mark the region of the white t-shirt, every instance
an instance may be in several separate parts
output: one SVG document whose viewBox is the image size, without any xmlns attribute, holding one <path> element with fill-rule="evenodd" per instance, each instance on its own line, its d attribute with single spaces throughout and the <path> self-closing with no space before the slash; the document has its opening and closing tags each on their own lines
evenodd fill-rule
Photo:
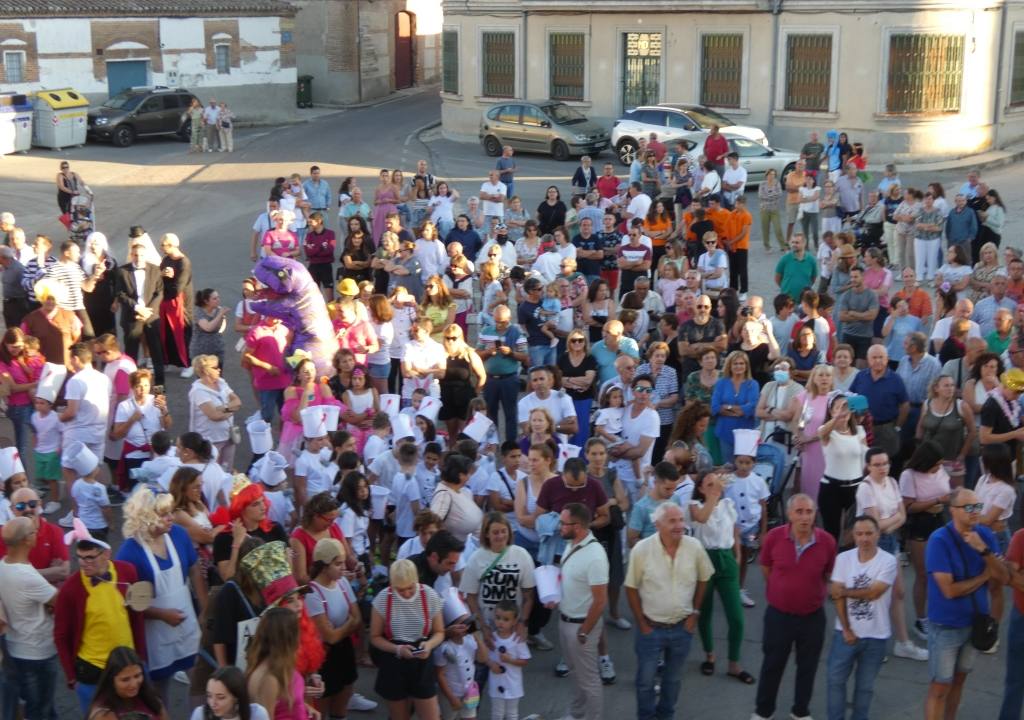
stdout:
<svg viewBox="0 0 1024 720">
<path fill-rule="evenodd" d="M 367 355 L 367 364 L 372 365 L 386 365 L 390 364 L 391 355 L 390 350 L 394 337 L 394 327 L 391 321 L 387 321 L 380 324 L 374 322 L 370 322 L 377 337 L 380 349 L 375 353 L 371 353 Z"/>
<path fill-rule="evenodd" d="M 527 477 L 526 473 L 518 469 L 514 472 L 510 474 L 504 467 L 495 470 L 491 473 L 487 488 L 488 492 L 497 492 L 499 496 L 502 500 L 514 502 L 514 495 L 518 484 L 522 479 Z M 514 510 L 505 513 L 514 531 L 518 526 L 518 522 L 516 519 Z"/>
<path fill-rule="evenodd" d="M 543 253 L 537 257 L 532 266 L 532 271 L 540 275 L 546 284 L 553 282 L 560 273 L 560 266 L 562 259 L 561 255 L 555 250 Z"/>
<path fill-rule="evenodd" d="M 403 360 L 409 362 L 413 367 L 422 369 L 444 365 L 447 361 L 447 354 L 441 344 L 430 338 L 420 341 L 411 341 L 406 345 Z M 440 397 L 439 381 L 435 378 L 414 378 L 408 377 L 403 380 L 401 394 L 403 399 L 411 398 L 413 390 L 420 388 L 426 389 L 432 397 Z"/>
<path fill-rule="evenodd" d="M 311 590 L 305 597 L 306 608 L 310 617 L 326 614 L 330 625 L 337 629 L 347 621 L 353 606 L 358 602 L 347 578 L 341 578 L 333 588 L 329 588 L 312 581 L 309 586 Z"/>
<path fill-rule="evenodd" d="M 729 269 L 728 256 L 726 252 L 721 250 L 717 250 L 713 253 L 703 253 L 699 256 L 697 266 L 705 278 L 703 282 L 706 289 L 715 290 L 721 290 L 728 286 L 729 282 Z M 718 269 L 725 270 L 718 278 L 707 278 L 706 276 Z"/>
<path fill-rule="evenodd" d="M 102 508 L 111 505 L 104 486 L 97 482 L 88 482 L 79 478 L 72 486 L 71 493 L 77 507 L 77 517 L 91 530 L 104 529 L 109 526 L 102 512 Z"/>
<path fill-rule="evenodd" d="M 687 527 L 706 550 L 716 549 L 720 550 L 732 548 L 735 542 L 734 530 L 737 519 L 736 509 L 731 499 L 727 497 L 722 497 L 706 521 L 702 523 L 695 520 L 692 515 L 692 506 L 698 506 L 703 507 L 703 502 L 696 500 L 691 500 L 688 504 L 683 506 L 683 512 Z"/>
<path fill-rule="evenodd" d="M 415 535 L 413 527 L 415 514 L 412 508 L 411 502 L 417 502 L 422 509 L 422 503 L 420 489 L 414 473 L 407 474 L 400 472 L 393 476 L 389 504 L 395 504 L 395 533 L 398 537 L 409 538 Z"/>
<path fill-rule="evenodd" d="M 109 408 L 111 393 L 111 382 L 103 373 L 90 367 L 86 367 L 72 376 L 67 382 L 65 392 L 66 400 L 79 400 L 78 409 L 74 418 L 64 424 L 63 433 L 67 441 L 80 441 L 88 445 L 94 445 L 104 441 L 109 419 Z"/>
<path fill-rule="evenodd" d="M 975 491 L 980 501 L 985 505 L 984 513 L 987 514 L 992 507 L 998 507 L 1003 509 L 997 519 L 1003 521 L 1011 518 L 1016 498 L 1016 493 L 1014 487 L 1004 482 L 991 480 L 987 473 L 978 480 Z"/>
<path fill-rule="evenodd" d="M 887 477 L 883 485 L 879 485 L 867 477 L 857 486 L 856 499 L 856 515 L 863 515 L 868 508 L 875 508 L 878 513 L 880 519 L 886 519 L 896 514 L 902 504 L 902 498 L 899 487 L 893 478 Z"/>
<path fill-rule="evenodd" d="M 513 600 L 521 609 L 525 590 L 535 587 L 534 562 L 526 550 L 516 545 L 508 545 L 501 559 L 497 560 L 499 554 L 481 546 L 470 556 L 460 582 L 460 593 L 477 595 L 477 601 L 483 621 L 492 627 L 495 607 L 501 600 Z"/>
<path fill-rule="evenodd" d="M 514 634 L 507 638 L 502 638 L 495 634 L 495 648 L 489 651 L 489 660 L 500 663 L 506 671 L 500 674 L 492 673 L 487 684 L 489 698 L 511 699 L 522 698 L 524 694 L 523 675 L 523 667 L 515 665 L 506 665 L 501 662 L 500 657 L 503 647 L 504 653 L 516 659 L 527 660 L 532 656 L 525 642 L 516 639 Z"/>
<path fill-rule="evenodd" d="M 761 501 L 766 500 L 771 496 L 766 482 L 759 474 L 752 472 L 748 476 L 740 478 L 733 475 L 729 476 L 729 481 L 724 490 L 724 496 L 732 501 L 735 507 L 737 516 L 737 522 L 742 532 L 748 532 L 758 527 L 761 521 L 762 513 Z"/>
<path fill-rule="evenodd" d="M 153 434 L 161 430 L 161 413 L 153 401 L 153 397 L 149 395 L 141 408 L 142 418 L 131 425 L 123 441 L 137 447 L 141 447 L 149 443 Z M 140 407 L 134 398 L 129 398 L 118 404 L 115 414 L 114 424 L 128 421 Z M 133 451 L 126 454 L 126 458 L 149 458 L 151 453 L 144 451 Z"/>
<path fill-rule="evenodd" d="M 445 640 L 432 655 L 434 666 L 442 668 L 451 693 L 456 697 L 461 699 L 465 696 L 469 682 L 474 679 L 475 671 L 475 658 L 478 646 L 474 635 L 467 634 L 463 638 L 461 644 L 451 640 Z"/>
<path fill-rule="evenodd" d="M 263 706 L 256 703 L 250 703 L 250 720 L 269 720 L 269 716 Z M 201 705 L 193 710 L 190 720 L 204 720 L 205 716 L 205 705 Z"/>
<path fill-rule="evenodd" d="M 745 190 L 745 184 L 747 180 L 747 170 L 741 166 L 734 168 L 728 165 L 724 171 L 722 179 L 726 184 L 740 183 L 740 187 L 735 190 L 725 192 L 725 195 L 731 199 L 741 196 Z"/>
<path fill-rule="evenodd" d="M 486 216 L 496 216 L 503 219 L 504 215 L 504 203 L 481 199 L 482 212 Z M 507 196 L 507 186 L 500 181 L 493 183 L 486 181 L 481 184 L 480 191 L 489 195 L 499 194 L 504 197 Z"/>
<path fill-rule="evenodd" d="M 28 563 L 10 563 L 5 559 L 0 561 L 0 604 L 5 612 L 8 624 L 6 632 L 7 649 L 10 656 L 25 660 L 45 660 L 56 655 L 57 651 L 53 639 L 53 614 L 43 606 L 56 594 L 57 589 L 41 576 L 37 570 Z"/>
<path fill-rule="evenodd" d="M 897 565 L 895 557 L 888 552 L 878 549 L 874 557 L 866 563 L 861 563 L 858 558 L 858 549 L 855 548 L 841 553 L 837 556 L 831 578 L 832 582 L 839 582 L 851 589 L 866 589 L 876 582 L 881 582 L 890 586 L 878 599 L 871 601 L 846 598 L 846 607 L 850 628 L 858 638 L 888 639 L 891 635 L 890 610 L 892 595 L 892 585 L 896 579 Z M 837 617 L 834 628 L 841 631 L 841 625 Z"/>
<path fill-rule="evenodd" d="M 50 453 L 55 452 L 61 447 L 62 427 L 57 412 L 51 410 L 44 418 L 36 410 L 31 417 L 31 422 L 36 438 L 35 451 L 41 453 Z"/>
<path fill-rule="evenodd" d="M 295 461 L 293 470 L 294 475 L 305 477 L 307 486 L 306 493 L 307 498 L 323 492 L 329 492 L 333 493 L 333 489 L 338 470 L 337 465 L 329 463 L 325 466 L 320 459 L 319 454 L 313 454 L 304 450 Z"/>
<path fill-rule="evenodd" d="M 375 459 L 380 455 L 390 450 L 391 446 L 389 440 L 372 433 L 367 439 L 363 451 L 363 458 Z"/>
<path fill-rule="evenodd" d="M 631 409 L 627 408 L 623 416 L 623 425 L 622 436 L 624 441 L 634 446 L 640 443 L 641 438 L 646 437 L 656 440 L 661 432 L 660 421 L 657 411 L 648 407 L 643 410 L 638 416 L 632 417 Z M 620 459 L 616 466 L 620 480 L 628 482 L 637 480 L 633 471 L 633 460 Z M 652 441 L 645 453 L 639 460 L 639 466 L 641 470 L 651 464 L 654 442 Z"/>
<path fill-rule="evenodd" d="M 526 395 L 518 401 L 518 419 L 520 423 L 527 422 L 531 411 L 536 408 L 543 407 L 551 414 L 556 426 L 566 418 L 571 417 L 576 417 L 575 407 L 571 398 L 565 392 L 552 390 L 546 399 L 540 399 L 534 391 Z"/>
<path fill-rule="evenodd" d="M 627 213 L 631 214 L 631 219 L 636 218 L 645 219 L 653 201 L 646 193 L 641 192 L 631 199 L 627 207 Z"/>
<path fill-rule="evenodd" d="M 936 321 L 930 339 L 942 342 L 949 338 L 951 325 L 953 317 L 945 317 Z M 982 338 L 980 326 L 971 319 L 969 325 L 968 338 Z"/>
<path fill-rule="evenodd" d="M 816 256 L 818 263 L 818 273 L 820 278 L 830 278 L 832 273 L 831 259 L 834 251 L 826 242 L 820 242 Z"/>
<path fill-rule="evenodd" d="M 368 473 L 376 477 L 376 484 L 388 489 L 390 491 L 393 486 L 393 478 L 399 470 L 399 464 L 392 451 L 377 455 L 371 462 L 368 468 Z"/>
<path fill-rule="evenodd" d="M 368 539 L 368 528 L 370 520 L 369 510 L 362 516 L 358 515 L 346 504 L 342 504 L 339 516 L 335 522 L 349 541 L 355 554 L 360 556 L 368 551 L 369 544 Z"/>
<path fill-rule="evenodd" d="M 193 383 L 189 391 L 190 418 L 189 431 L 197 432 L 212 443 L 224 442 L 230 438 L 230 429 L 233 423 L 232 419 L 215 421 L 208 418 L 204 412 L 200 409 L 203 404 L 212 403 L 214 407 L 227 406 L 232 390 L 225 380 L 219 379 L 217 389 L 211 388 L 198 379 Z"/>
</svg>

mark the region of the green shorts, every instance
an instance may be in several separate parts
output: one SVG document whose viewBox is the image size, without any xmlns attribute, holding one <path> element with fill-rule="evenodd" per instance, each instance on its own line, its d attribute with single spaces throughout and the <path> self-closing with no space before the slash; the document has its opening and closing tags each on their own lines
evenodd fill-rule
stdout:
<svg viewBox="0 0 1024 720">
<path fill-rule="evenodd" d="M 61 471 L 60 456 L 58 452 L 53 452 L 43 453 L 36 451 L 34 452 L 35 474 L 36 479 L 41 480 L 61 480 Z"/>
</svg>

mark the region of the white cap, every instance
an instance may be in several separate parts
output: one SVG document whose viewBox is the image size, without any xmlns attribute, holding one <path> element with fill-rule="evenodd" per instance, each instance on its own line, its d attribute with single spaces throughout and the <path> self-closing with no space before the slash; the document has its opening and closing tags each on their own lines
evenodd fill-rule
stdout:
<svg viewBox="0 0 1024 720">
<path fill-rule="evenodd" d="M 557 463 L 557 469 L 560 473 L 564 468 L 565 463 L 568 459 L 578 457 L 582 449 L 581 447 L 570 444 L 562 444 L 559 448 Z"/>
<path fill-rule="evenodd" d="M 427 396 L 422 399 L 419 409 L 415 411 L 414 415 L 422 416 L 427 419 L 436 424 L 442 404 L 440 400 L 431 396 Z"/>
<path fill-rule="evenodd" d="M 449 587 L 443 596 L 443 622 L 446 627 L 459 619 L 467 616 L 471 614 L 469 609 L 465 603 L 459 595 L 457 588 L 453 587 Z"/>
<path fill-rule="evenodd" d="M 14 446 L 0 449 L 0 483 L 17 474 L 25 474 L 25 469 L 22 462 L 17 448 Z"/>
<path fill-rule="evenodd" d="M 61 466 L 72 470 L 80 477 L 84 477 L 90 474 L 97 468 L 99 461 L 97 457 L 85 444 L 80 441 L 73 441 L 64 449 L 61 460 Z"/>
<path fill-rule="evenodd" d="M 317 438 L 326 436 L 328 432 L 326 424 L 325 406 L 314 406 L 305 408 L 300 414 L 303 428 L 303 435 L 307 438 Z"/>
<path fill-rule="evenodd" d="M 380 411 L 393 418 L 400 413 L 401 405 L 401 397 L 396 394 L 379 394 L 379 403 Z"/>
<path fill-rule="evenodd" d="M 335 432 L 338 428 L 341 409 L 340 405 L 322 405 L 317 407 L 323 411 L 324 415 L 324 423 L 328 433 Z"/>
<path fill-rule="evenodd" d="M 270 424 L 264 421 L 261 418 L 254 421 L 250 421 L 246 426 L 252 452 L 255 454 L 265 454 L 273 448 L 272 428 Z"/>
<path fill-rule="evenodd" d="M 48 362 L 45 363 L 36 388 L 35 396 L 54 404 L 67 376 L 66 366 Z"/>
<path fill-rule="evenodd" d="M 463 428 L 462 433 L 479 443 L 483 443 L 484 440 L 494 424 L 484 413 L 477 411 L 467 425 Z"/>
<path fill-rule="evenodd" d="M 253 472 L 254 478 L 265 485 L 272 487 L 279 485 L 287 479 L 286 470 L 288 463 L 284 456 L 275 451 L 271 450 L 264 455 L 253 467 Z"/>
<path fill-rule="evenodd" d="M 405 438 L 414 438 L 415 434 L 413 430 L 411 418 L 407 415 L 399 414 L 391 417 L 392 429 L 392 436 L 394 440 Z"/>
<path fill-rule="evenodd" d="M 760 438 L 760 431 L 755 429 L 734 429 L 734 454 L 748 456 L 752 458 L 756 457 Z"/>
</svg>

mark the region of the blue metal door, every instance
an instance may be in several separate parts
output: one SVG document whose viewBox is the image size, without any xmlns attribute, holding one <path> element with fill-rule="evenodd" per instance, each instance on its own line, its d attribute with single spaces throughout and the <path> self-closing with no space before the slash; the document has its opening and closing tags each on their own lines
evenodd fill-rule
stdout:
<svg viewBox="0 0 1024 720">
<path fill-rule="evenodd" d="M 109 96 L 113 96 L 133 86 L 145 86 L 148 81 L 148 74 L 147 61 L 118 61 L 106 63 Z"/>
</svg>

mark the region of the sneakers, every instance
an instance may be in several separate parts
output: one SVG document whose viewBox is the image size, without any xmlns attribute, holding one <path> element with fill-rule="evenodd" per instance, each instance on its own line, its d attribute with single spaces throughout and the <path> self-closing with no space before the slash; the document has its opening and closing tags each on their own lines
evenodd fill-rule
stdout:
<svg viewBox="0 0 1024 720">
<path fill-rule="evenodd" d="M 756 604 L 754 600 L 750 595 L 746 589 L 741 588 L 740 593 L 741 604 L 746 608 L 753 608 Z"/>
<path fill-rule="evenodd" d="M 631 622 L 625 618 L 621 617 L 616 618 L 608 618 L 608 624 L 622 630 L 628 630 L 632 628 Z"/>
<path fill-rule="evenodd" d="M 173 679 L 177 682 L 187 685 L 191 683 L 189 676 L 183 671 L 178 671 L 173 675 Z"/>
<path fill-rule="evenodd" d="M 790 720 L 813 720 L 813 718 L 809 715 L 802 716 L 798 716 L 792 712 L 790 715 Z"/>
<path fill-rule="evenodd" d="M 741 293 L 738 298 L 740 302 L 747 302 L 748 298 L 748 294 L 746 293 Z"/>
<path fill-rule="evenodd" d="M 73 511 L 70 511 L 58 521 L 58 525 L 65 528 L 73 528 L 73 524 L 74 516 Z"/>
<path fill-rule="evenodd" d="M 616 676 L 613 663 L 609 656 L 603 656 L 599 658 L 599 673 L 603 684 L 608 685 L 614 684 L 616 680 Z"/>
<path fill-rule="evenodd" d="M 113 507 L 118 507 L 123 505 L 126 499 L 124 494 L 119 489 L 112 487 L 107 487 L 107 493 L 110 504 Z"/>
<path fill-rule="evenodd" d="M 185 367 L 180 373 L 180 377 L 184 379 L 188 379 L 194 377 L 194 369 L 191 367 Z"/>
<path fill-rule="evenodd" d="M 988 654 L 992 655 L 997 653 L 1000 643 L 998 639 L 993 646 L 987 650 L 979 651 L 984 654 Z"/>
<path fill-rule="evenodd" d="M 49 515 L 58 512 L 62 507 L 61 503 L 54 501 L 50 501 L 44 506 L 43 511 L 44 514 Z"/>
<path fill-rule="evenodd" d="M 893 656 L 918 661 L 927 661 L 929 656 L 928 651 L 916 645 L 911 641 L 903 642 L 896 642 L 894 646 Z"/>
<path fill-rule="evenodd" d="M 918 618 L 914 624 L 914 629 L 916 633 L 922 640 L 927 641 L 929 632 L 929 624 L 927 618 Z"/>
<path fill-rule="evenodd" d="M 554 672 L 557 677 L 565 677 L 569 674 L 570 670 L 564 659 L 560 659 L 554 668 Z"/>
<path fill-rule="evenodd" d="M 348 703 L 348 709 L 355 711 L 372 711 L 378 707 L 378 703 L 369 699 L 358 693 L 354 693 Z"/>
<path fill-rule="evenodd" d="M 751 714 L 750 720 L 772 720 L 771 716 L 767 717 L 759 715 L 759 714 L 755 712 Z"/>
<path fill-rule="evenodd" d="M 542 633 L 538 632 L 537 634 L 528 636 L 528 645 L 534 647 L 538 650 L 544 651 L 548 651 L 552 650 L 554 646 Z"/>
</svg>

